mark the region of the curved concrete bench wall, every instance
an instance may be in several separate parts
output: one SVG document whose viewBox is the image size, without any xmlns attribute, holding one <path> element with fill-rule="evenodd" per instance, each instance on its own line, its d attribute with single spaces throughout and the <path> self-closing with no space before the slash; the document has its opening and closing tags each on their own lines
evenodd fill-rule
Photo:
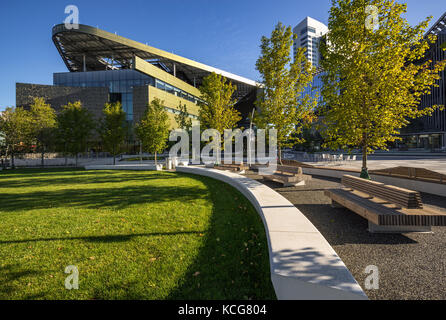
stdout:
<svg viewBox="0 0 446 320">
<path fill-rule="evenodd" d="M 419 180 L 415 180 L 382 175 L 370 174 L 371 178 L 375 181 L 387 184 L 392 185 L 411 190 L 442 196 L 446 197 L 446 184 L 433 183 Z M 358 176 L 361 174 L 358 172 L 347 171 L 339 170 L 335 170 L 316 168 L 303 168 L 303 173 L 311 175 L 317 175 L 331 177 L 340 179 L 344 175 L 349 175 Z"/>
<path fill-rule="evenodd" d="M 83 167 L 87 170 L 141 170 L 153 170 L 153 171 L 157 170 L 156 166 L 155 165 L 147 164 L 120 164 L 118 165 L 86 165 Z"/>
<path fill-rule="evenodd" d="M 211 177 L 224 182 L 236 188 L 253 204 L 263 221 L 267 236 L 271 273 L 271 279 L 278 299 L 283 300 L 308 299 L 324 300 L 329 299 L 337 300 L 344 299 L 368 299 L 365 294 L 343 262 L 325 239 L 313 225 L 297 208 L 282 196 L 262 183 L 234 173 L 198 167 L 177 167 L 176 171 Z"/>
</svg>

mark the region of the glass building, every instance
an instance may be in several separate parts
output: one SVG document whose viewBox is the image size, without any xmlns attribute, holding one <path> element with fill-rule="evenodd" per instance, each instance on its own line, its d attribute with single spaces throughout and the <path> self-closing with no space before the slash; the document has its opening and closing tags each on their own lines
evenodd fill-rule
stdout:
<svg viewBox="0 0 446 320">
<path fill-rule="evenodd" d="M 402 149 L 417 149 L 440 150 L 446 150 L 446 111 L 437 110 L 430 116 L 426 116 L 422 118 L 413 120 L 410 125 L 403 130 L 401 136 L 403 140 L 396 145 Z M 431 45 L 425 57 L 425 61 L 429 60 L 435 63 L 446 59 L 446 27 L 446 13 L 444 13 L 436 23 L 431 28 L 426 34 L 426 38 L 430 34 L 435 35 L 437 38 L 437 42 Z M 430 93 L 422 97 L 421 108 L 430 107 L 435 105 L 446 106 L 446 70 L 441 71 L 441 78 L 438 82 L 438 87 L 433 87 Z"/>
<path fill-rule="evenodd" d="M 293 45 L 294 57 L 299 48 L 306 48 L 306 57 L 312 64 L 315 68 L 319 67 L 320 63 L 319 43 L 323 36 L 328 32 L 328 28 L 326 25 L 319 21 L 310 17 L 307 17 L 301 21 L 292 31 L 298 36 Z"/>
<path fill-rule="evenodd" d="M 89 109 L 97 119 L 101 119 L 103 106 L 109 102 L 121 102 L 129 122 L 138 122 L 146 110 L 146 105 L 156 98 L 162 100 L 169 117 L 172 129 L 176 127 L 175 115 L 179 113 L 179 105 L 186 106 L 193 123 L 198 123 L 200 87 L 204 78 L 213 72 L 221 75 L 237 87 L 233 97 L 239 102 L 243 102 L 242 117 L 247 118 L 254 107 L 253 93 L 257 92 L 257 82 L 245 78 L 123 37 L 86 25 L 81 25 L 76 29 L 66 29 L 64 24 L 53 26 L 52 39 L 69 72 L 53 73 L 53 86 L 45 85 L 16 83 L 16 106 L 28 106 L 34 97 L 44 97 L 56 111 L 69 102 L 81 101 L 83 106 Z"/>
</svg>

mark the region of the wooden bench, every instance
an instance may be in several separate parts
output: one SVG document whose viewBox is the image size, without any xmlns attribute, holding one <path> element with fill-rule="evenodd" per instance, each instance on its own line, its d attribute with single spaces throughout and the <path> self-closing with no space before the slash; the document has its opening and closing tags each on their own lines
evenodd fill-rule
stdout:
<svg viewBox="0 0 446 320">
<path fill-rule="evenodd" d="M 421 196 L 419 192 L 393 186 L 348 175 L 342 177 L 343 189 L 335 189 L 325 190 L 325 195 L 331 199 L 333 206 L 341 206 L 347 208 L 368 220 L 369 224 L 369 231 L 378 233 L 383 232 L 397 233 L 414 232 L 426 232 L 431 231 L 431 226 L 446 226 L 446 210 L 442 211 L 432 206 L 426 205 L 422 203 Z"/>
<path fill-rule="evenodd" d="M 236 172 L 240 174 L 246 173 L 244 172 L 250 168 L 246 165 L 242 163 L 240 164 L 233 163 L 229 164 L 222 163 L 214 166 L 214 170 L 215 169 L 221 170 L 228 171 Z"/>
<path fill-rule="evenodd" d="M 263 179 L 269 180 L 273 181 L 278 182 L 284 185 L 284 187 L 297 186 L 301 186 L 305 185 L 307 181 L 311 180 L 311 176 L 303 174 L 301 167 L 289 166 L 277 165 L 275 172 L 271 175 L 262 175 Z M 253 167 L 258 171 L 260 167 Z"/>
</svg>

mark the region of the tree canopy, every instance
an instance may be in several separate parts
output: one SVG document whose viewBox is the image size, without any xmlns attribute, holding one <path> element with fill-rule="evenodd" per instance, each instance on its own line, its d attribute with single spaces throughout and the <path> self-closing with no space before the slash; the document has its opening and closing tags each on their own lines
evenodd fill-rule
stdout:
<svg viewBox="0 0 446 320">
<path fill-rule="evenodd" d="M 42 167 L 44 164 L 44 154 L 46 149 L 54 143 L 55 135 L 55 130 L 57 126 L 57 119 L 55 110 L 48 104 L 46 103 L 44 98 L 40 97 L 33 98 L 33 102 L 30 106 L 31 126 L 32 139 L 35 140 L 37 145 L 40 150 L 42 156 L 41 157 Z"/>
<path fill-rule="evenodd" d="M 204 129 L 217 129 L 222 135 L 225 129 L 233 129 L 241 119 L 240 113 L 234 107 L 236 102 L 233 96 L 237 86 L 232 85 L 226 78 L 214 72 L 203 79 L 202 87 L 200 87 L 201 97 L 199 116 L 200 126 Z"/>
<path fill-rule="evenodd" d="M 367 178 L 367 154 L 377 149 L 387 149 L 387 144 L 397 139 L 401 128 L 409 124 L 409 120 L 430 114 L 440 106 L 420 108 L 420 103 L 422 96 L 429 93 L 440 77 L 439 72 L 445 68 L 445 61 L 434 64 L 430 61 L 423 60 L 429 47 L 435 40 L 434 36 L 423 37 L 425 31 L 431 18 L 426 19 L 412 28 L 404 17 L 408 6 L 391 0 L 333 0 L 329 20 L 327 40 L 321 48 L 323 57 L 321 64 L 324 70 L 322 94 L 324 105 L 320 110 L 323 121 L 321 131 L 326 141 L 325 145 L 333 149 L 361 147 L 363 151 L 363 176 Z"/>
<path fill-rule="evenodd" d="M 271 129 L 277 129 L 277 140 L 279 152 L 279 161 L 281 161 L 281 148 L 303 141 L 300 135 L 302 128 L 313 121 L 317 98 L 312 97 L 308 94 L 304 94 L 305 88 L 311 86 L 314 71 L 310 62 L 305 58 L 305 48 L 298 48 L 293 61 L 291 54 L 292 43 L 297 37 L 292 31 L 290 26 L 286 27 L 280 21 L 273 30 L 270 38 L 263 36 L 261 40 L 261 55 L 255 65 L 261 76 L 262 92 L 256 102 L 259 112 L 254 120 L 258 128 Z"/>
<path fill-rule="evenodd" d="M 88 142 L 91 137 L 94 126 L 94 122 L 93 117 L 90 111 L 83 107 L 81 102 L 78 101 L 73 103 L 70 102 L 66 105 L 62 107 L 62 111 L 58 114 L 58 137 L 61 145 L 62 145 L 64 152 L 75 155 L 76 161 L 76 167 L 78 160 L 78 153 L 85 151 L 87 147 Z"/>
<path fill-rule="evenodd" d="M 186 104 L 181 104 L 180 100 L 178 110 L 179 108 L 179 113 L 175 115 L 175 121 L 176 121 L 179 128 L 187 131 L 191 131 L 190 130 L 192 126 L 192 120 L 188 111 L 187 106 Z"/>
<path fill-rule="evenodd" d="M 155 165 L 157 162 L 157 153 L 163 152 L 167 145 L 170 124 L 168 115 L 163 105 L 163 101 L 157 98 L 156 98 L 148 104 L 145 112 L 141 120 L 136 126 L 136 134 L 141 142 L 144 149 L 149 152 L 155 154 Z"/>
<path fill-rule="evenodd" d="M 117 163 L 116 162 L 116 155 L 119 154 L 121 144 L 123 143 L 128 131 L 126 120 L 126 114 L 122 108 L 120 101 L 115 103 L 106 103 L 103 109 L 103 118 L 100 125 L 99 132 L 103 146 L 113 157 L 113 164 Z"/>
<path fill-rule="evenodd" d="M 11 156 L 11 166 L 14 167 L 14 156 L 19 149 L 26 145 L 32 144 L 32 119 L 29 111 L 21 107 L 11 108 L 13 107 L 7 107 L 5 111 L 0 116 L 0 130 L 6 149 L 6 154 Z"/>
</svg>

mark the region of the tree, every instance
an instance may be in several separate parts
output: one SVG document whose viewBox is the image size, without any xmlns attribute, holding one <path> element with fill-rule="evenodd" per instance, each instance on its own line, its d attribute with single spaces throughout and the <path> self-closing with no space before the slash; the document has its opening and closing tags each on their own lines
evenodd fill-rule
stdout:
<svg viewBox="0 0 446 320">
<path fill-rule="evenodd" d="M 45 102 L 44 98 L 37 97 L 39 98 L 34 98 L 33 102 L 30 107 L 31 125 L 32 136 L 41 152 L 41 162 L 42 168 L 44 165 L 44 157 L 45 151 L 54 141 L 54 132 L 57 124 L 55 111 L 50 105 Z"/>
<path fill-rule="evenodd" d="M 157 153 L 163 152 L 167 145 L 170 124 L 168 115 L 163 105 L 164 102 L 157 98 L 156 98 L 149 104 L 147 104 L 147 108 L 142 118 L 135 128 L 136 134 L 141 142 L 144 149 L 155 155 L 155 166 L 157 163 Z"/>
<path fill-rule="evenodd" d="M 202 85 L 200 88 L 202 102 L 200 102 L 199 119 L 201 127 L 205 129 L 217 129 L 222 135 L 225 129 L 233 129 L 241 119 L 240 113 L 235 108 L 235 99 L 233 99 L 233 94 L 236 89 L 226 78 L 213 72 L 203 79 Z"/>
<path fill-rule="evenodd" d="M 312 122 L 314 118 L 314 111 L 318 99 L 304 93 L 305 88 L 311 85 L 314 71 L 311 64 L 305 57 L 305 48 L 297 49 L 293 62 L 291 55 L 291 50 L 294 40 L 298 38 L 292 31 L 290 26 L 286 27 L 279 22 L 273 31 L 270 38 L 263 36 L 261 40 L 261 55 L 256 63 L 256 68 L 260 73 L 263 92 L 259 96 L 256 102 L 259 112 L 254 121 L 259 129 L 277 129 L 277 138 L 279 162 L 282 163 L 281 151 L 282 147 L 290 147 L 297 143 L 302 143 L 303 139 L 300 134 L 305 126 Z"/>
<path fill-rule="evenodd" d="M 190 114 L 188 113 L 187 106 L 186 104 L 182 105 L 180 100 L 178 110 L 179 108 L 179 113 L 174 117 L 180 129 L 183 129 L 189 132 L 191 130 L 192 124 L 192 119 L 190 118 Z"/>
<path fill-rule="evenodd" d="M 30 112 L 21 107 L 12 108 L 8 106 L 5 111 L 0 115 L 0 131 L 2 135 L 6 149 L 6 154 L 11 156 L 11 167 L 14 168 L 15 166 L 14 161 L 14 157 L 19 147 L 32 143 L 31 142 L 32 133 L 31 128 L 31 119 Z"/>
<path fill-rule="evenodd" d="M 408 6 L 389 0 L 333 0 L 329 20 L 329 31 L 326 43 L 321 49 L 323 55 L 322 66 L 326 73 L 322 78 L 324 85 L 322 91 L 324 106 L 321 111 L 324 124 L 322 131 L 327 147 L 352 149 L 356 147 L 362 148 L 363 158 L 361 177 L 369 178 L 367 168 L 367 155 L 379 148 L 387 150 L 387 143 L 397 140 L 401 128 L 409 125 L 409 120 L 431 114 L 438 106 L 420 109 L 420 102 L 423 95 L 428 94 L 439 78 L 439 72 L 445 68 L 445 61 L 433 65 L 431 61 L 422 60 L 431 43 L 435 41 L 434 35 L 423 38 L 424 31 L 428 25 L 430 17 L 412 28 L 404 17 Z"/>
<path fill-rule="evenodd" d="M 127 134 L 126 114 L 122 108 L 120 101 L 115 103 L 106 103 L 103 110 L 103 114 L 104 116 L 100 126 L 99 132 L 103 145 L 107 151 L 113 155 L 113 163 L 115 166 L 116 160 L 115 162 L 116 156 L 120 150 L 119 148 L 123 142 Z"/>
<path fill-rule="evenodd" d="M 69 153 L 75 156 L 76 162 L 76 168 L 78 165 L 78 154 L 81 152 L 86 150 L 88 141 L 91 136 L 94 125 L 93 117 L 90 111 L 82 107 L 81 101 L 78 101 L 73 103 L 70 102 L 66 105 L 62 107 L 62 111 L 58 116 L 58 137 L 60 142 L 63 147 L 64 153 Z"/>
</svg>

